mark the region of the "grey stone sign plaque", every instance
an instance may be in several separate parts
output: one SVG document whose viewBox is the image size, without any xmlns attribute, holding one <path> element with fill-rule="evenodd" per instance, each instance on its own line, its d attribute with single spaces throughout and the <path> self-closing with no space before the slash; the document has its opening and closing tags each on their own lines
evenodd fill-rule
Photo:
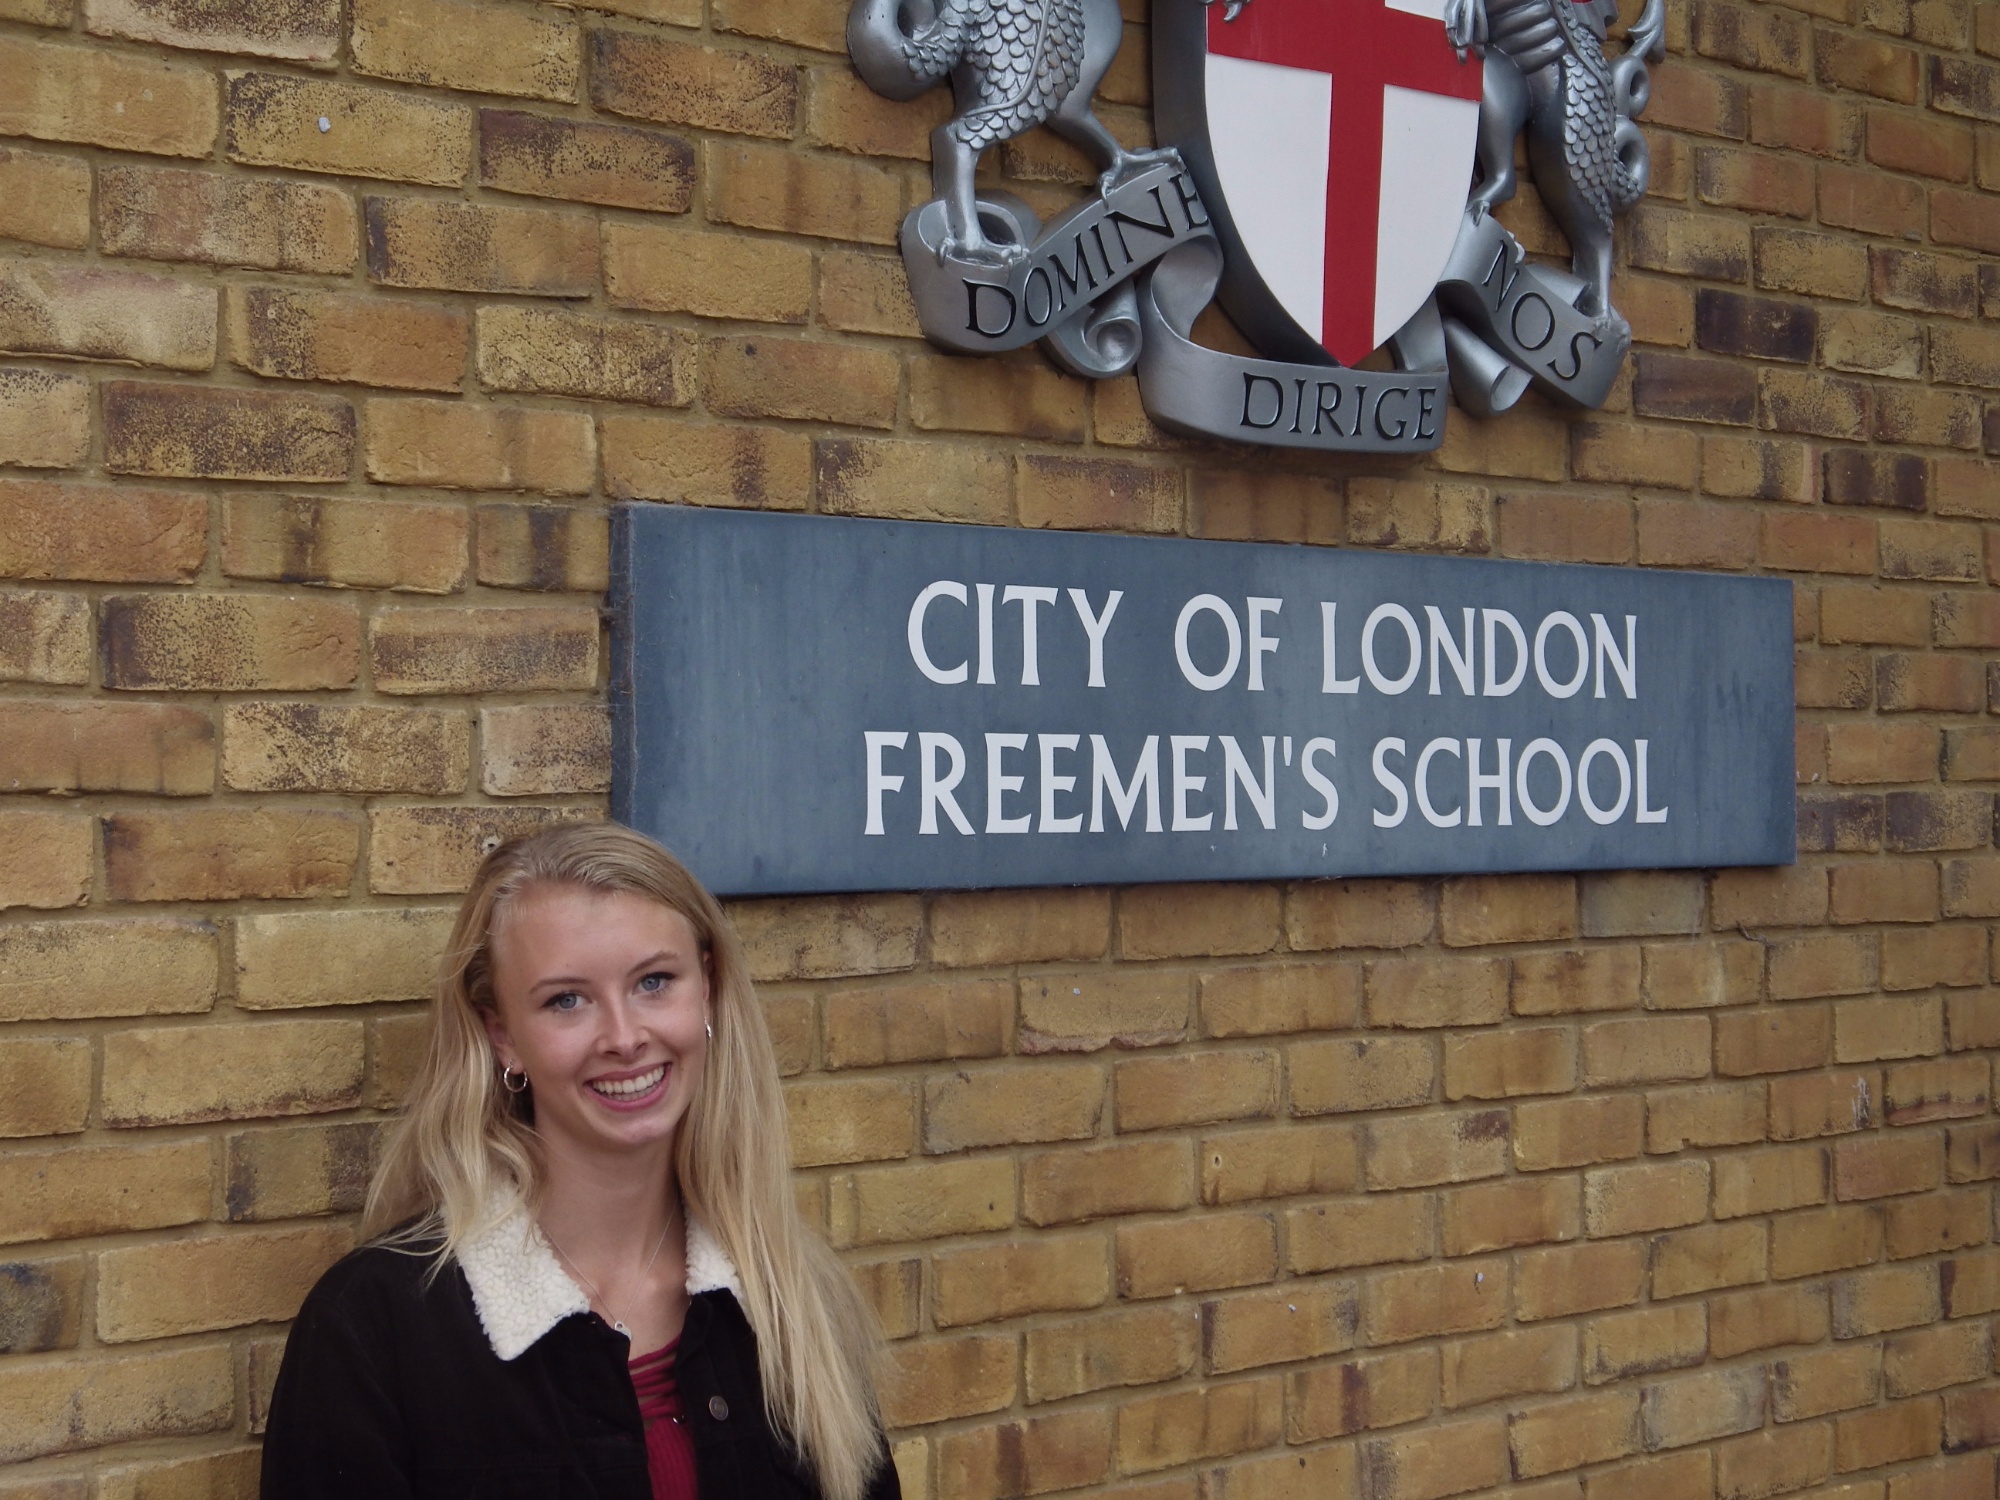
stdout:
<svg viewBox="0 0 2000 1500">
<path fill-rule="evenodd" d="M 618 510 L 614 534 L 614 815 L 660 838 L 720 893 L 745 894 L 1790 863 L 1795 843 L 1791 587 L 1781 579 L 634 505 Z"/>
</svg>

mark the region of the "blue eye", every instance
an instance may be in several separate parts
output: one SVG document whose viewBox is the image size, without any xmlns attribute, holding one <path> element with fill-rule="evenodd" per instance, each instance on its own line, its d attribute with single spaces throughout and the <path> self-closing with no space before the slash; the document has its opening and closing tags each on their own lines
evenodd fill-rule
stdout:
<svg viewBox="0 0 2000 1500">
<path fill-rule="evenodd" d="M 582 997 L 573 991 L 565 991 L 552 996 L 546 1003 L 546 1008 L 566 1012 L 574 1010 L 582 1003 Z"/>
<path fill-rule="evenodd" d="M 657 993 L 665 989 L 672 980 L 672 975 L 665 972 L 657 972 L 646 975 L 642 978 L 639 985 L 640 989 L 649 993 Z"/>
</svg>

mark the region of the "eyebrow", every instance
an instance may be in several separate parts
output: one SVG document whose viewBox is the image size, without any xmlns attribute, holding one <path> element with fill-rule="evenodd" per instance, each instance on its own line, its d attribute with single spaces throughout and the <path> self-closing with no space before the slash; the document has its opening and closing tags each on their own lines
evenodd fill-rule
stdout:
<svg viewBox="0 0 2000 1500">
<path fill-rule="evenodd" d="M 638 974 L 662 963 L 686 962 L 684 957 L 674 949 L 664 949 L 658 951 L 636 964 L 628 971 L 628 975 Z M 585 976 L 551 976 L 535 982 L 529 986 L 530 993 L 554 986 L 575 986 L 589 983 Z"/>
</svg>

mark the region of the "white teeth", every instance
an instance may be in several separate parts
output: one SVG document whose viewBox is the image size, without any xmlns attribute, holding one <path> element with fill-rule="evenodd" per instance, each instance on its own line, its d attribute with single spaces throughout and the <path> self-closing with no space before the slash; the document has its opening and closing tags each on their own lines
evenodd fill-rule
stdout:
<svg viewBox="0 0 2000 1500">
<path fill-rule="evenodd" d="M 617 1082 L 593 1082 L 588 1085 L 595 1091 L 609 1098 L 633 1098 L 647 1093 L 659 1083 L 665 1072 L 665 1065 L 660 1065 L 637 1077 Z"/>
</svg>

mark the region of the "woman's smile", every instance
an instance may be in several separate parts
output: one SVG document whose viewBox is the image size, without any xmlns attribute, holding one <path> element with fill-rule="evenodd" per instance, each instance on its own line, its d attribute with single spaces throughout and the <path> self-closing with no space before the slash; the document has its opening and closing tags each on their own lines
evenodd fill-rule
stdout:
<svg viewBox="0 0 2000 1500">
<path fill-rule="evenodd" d="M 642 1072 L 621 1076 L 610 1075 L 588 1081 L 587 1087 L 616 1108 L 641 1108 L 652 1103 L 660 1094 L 669 1072 L 668 1064 L 662 1062 Z"/>
</svg>

